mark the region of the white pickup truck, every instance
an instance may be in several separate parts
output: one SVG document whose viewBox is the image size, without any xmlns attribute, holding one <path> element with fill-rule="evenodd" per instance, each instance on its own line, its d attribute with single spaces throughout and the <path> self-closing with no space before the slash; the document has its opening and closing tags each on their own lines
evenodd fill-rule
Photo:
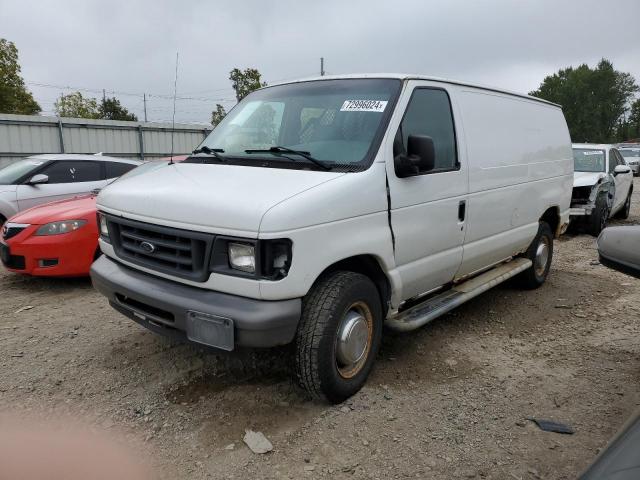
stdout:
<svg viewBox="0 0 640 480">
<path fill-rule="evenodd" d="M 537 287 L 545 281 L 551 264 L 554 238 L 567 228 L 573 179 L 573 156 L 566 122 L 559 106 L 535 98 L 459 82 L 412 75 L 382 75 L 325 77 L 270 86 L 251 93 L 236 106 L 187 160 L 113 183 L 98 195 L 102 256 L 91 268 L 93 283 L 114 308 L 154 332 L 218 349 L 231 350 L 240 346 L 265 347 L 294 343 L 297 379 L 313 396 L 338 403 L 357 392 L 367 379 L 378 351 L 384 326 L 401 331 L 416 329 L 504 280 L 518 275 L 524 287 Z"/>
</svg>

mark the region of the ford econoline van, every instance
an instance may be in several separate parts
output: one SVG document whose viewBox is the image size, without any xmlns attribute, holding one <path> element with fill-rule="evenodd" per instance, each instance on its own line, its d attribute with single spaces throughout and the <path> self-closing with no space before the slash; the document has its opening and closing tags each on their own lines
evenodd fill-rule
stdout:
<svg viewBox="0 0 640 480">
<path fill-rule="evenodd" d="M 453 81 L 410 75 L 352 75 L 291 82 L 262 88 L 245 97 L 210 134 L 187 160 L 113 183 L 98 195 L 102 257 L 91 267 L 93 283 L 115 309 L 156 333 L 229 352 L 239 346 L 268 347 L 293 343 L 298 382 L 314 396 L 333 402 L 341 402 L 362 388 L 378 353 L 384 326 L 399 331 L 414 330 L 503 281 L 516 276 L 524 287 L 535 288 L 544 283 L 551 265 L 554 239 L 567 228 L 573 178 L 573 160 L 570 138 L 563 114 L 558 105 L 527 96 Z"/>
</svg>

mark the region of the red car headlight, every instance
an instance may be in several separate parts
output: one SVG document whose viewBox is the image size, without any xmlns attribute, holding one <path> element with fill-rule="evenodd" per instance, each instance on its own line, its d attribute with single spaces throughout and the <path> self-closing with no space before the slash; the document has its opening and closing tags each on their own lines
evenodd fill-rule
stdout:
<svg viewBox="0 0 640 480">
<path fill-rule="evenodd" d="M 65 221 L 53 222 L 44 225 L 38 228 L 34 236 L 46 236 L 63 234 L 72 232 L 81 228 L 87 223 L 86 220 L 69 220 Z"/>
</svg>

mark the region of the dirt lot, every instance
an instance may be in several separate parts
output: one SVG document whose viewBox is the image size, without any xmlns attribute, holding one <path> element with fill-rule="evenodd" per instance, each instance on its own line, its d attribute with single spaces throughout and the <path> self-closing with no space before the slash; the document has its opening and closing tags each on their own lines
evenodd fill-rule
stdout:
<svg viewBox="0 0 640 480">
<path fill-rule="evenodd" d="M 173 344 L 148 332 L 109 308 L 86 280 L 45 280 L 0 273 L 0 414 L 79 419 L 98 431 L 119 432 L 125 444 L 150 460 L 161 478 L 495 478 L 575 478 L 640 403 L 640 282 L 598 265 L 594 239 L 586 235 L 567 235 L 557 242 L 552 273 L 544 288 L 526 293 L 508 285 L 496 288 L 414 334 L 386 338 L 376 367 L 366 387 L 348 403 L 336 407 L 312 402 L 289 380 L 291 359 L 287 350 L 242 352 L 231 355 L 213 355 L 189 346 Z M 274 452 L 261 456 L 251 453 L 241 441 L 245 429 L 261 430 L 274 444 Z M 525 418 L 533 416 L 569 423 L 577 432 L 572 436 L 541 431 Z M 624 223 L 640 223 L 640 197 L 637 192 L 630 220 Z"/>
</svg>

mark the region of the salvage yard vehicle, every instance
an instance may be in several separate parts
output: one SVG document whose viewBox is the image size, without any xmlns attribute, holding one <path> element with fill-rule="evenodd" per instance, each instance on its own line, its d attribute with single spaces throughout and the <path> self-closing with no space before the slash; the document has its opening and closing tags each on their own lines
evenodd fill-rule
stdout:
<svg viewBox="0 0 640 480">
<path fill-rule="evenodd" d="M 567 228 L 574 166 L 567 124 L 559 106 L 537 98 L 448 80 L 400 74 L 326 77 L 265 87 L 244 97 L 186 161 L 117 182 L 101 191 L 98 200 L 102 256 L 91 267 L 92 282 L 117 310 L 152 331 L 177 339 L 229 351 L 241 346 L 266 347 L 294 343 L 297 379 L 313 396 L 339 403 L 360 390 L 369 375 L 380 345 L 384 325 L 402 332 L 420 327 L 501 282 L 516 276 L 525 288 L 542 286 L 551 268 L 554 238 Z"/>
<path fill-rule="evenodd" d="M 603 144 L 573 144 L 574 166 L 574 181 L 570 213 L 572 222 L 585 226 L 591 235 L 598 236 L 605 227 L 609 218 L 616 216 L 623 219 L 629 218 L 633 188 L 633 173 L 618 150 L 611 145 Z"/>
<path fill-rule="evenodd" d="M 37 276 L 64 277 L 87 276 L 94 260 L 99 256 L 96 197 L 98 192 L 42 205 L 21 212 L 9 219 L 0 231 L 0 259 L 5 267 L 12 272 Z M 127 172 L 123 176 L 130 177 L 160 166 L 159 160 L 142 164 Z M 186 156 L 177 156 L 172 161 L 183 161 Z"/>
<path fill-rule="evenodd" d="M 629 146 L 619 147 L 618 149 L 621 154 L 633 172 L 634 176 L 640 175 L 640 145 L 636 145 L 634 146 Z"/>
<path fill-rule="evenodd" d="M 138 166 L 142 162 L 135 160 L 96 155 L 59 154 L 34 155 L 10 164 L 0 170 L 0 226 L 10 217 L 21 211 L 41 204 L 89 193 L 95 189 L 104 187 L 111 180 Z"/>
</svg>

